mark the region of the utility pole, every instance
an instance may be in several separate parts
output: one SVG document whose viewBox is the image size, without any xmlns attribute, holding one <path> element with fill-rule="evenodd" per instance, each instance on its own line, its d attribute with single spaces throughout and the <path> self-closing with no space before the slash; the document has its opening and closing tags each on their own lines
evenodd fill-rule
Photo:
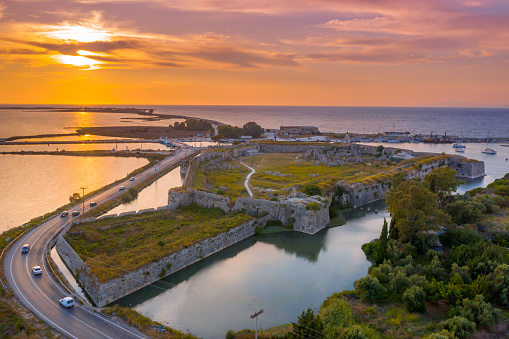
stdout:
<svg viewBox="0 0 509 339">
<path fill-rule="evenodd" d="M 257 322 L 258 316 L 262 314 L 264 311 L 262 308 L 260 311 L 250 316 L 251 319 L 255 319 L 255 339 L 257 339 L 257 333 L 258 331 L 257 326 Z"/>
<path fill-rule="evenodd" d="M 82 199 L 82 206 L 83 210 L 82 213 L 84 213 L 84 207 L 85 197 L 84 199 L 85 193 L 84 194 L 86 188 L 87 190 L 87 187 L 80 187 L 80 190 L 81 188 L 83 192 Z"/>
</svg>

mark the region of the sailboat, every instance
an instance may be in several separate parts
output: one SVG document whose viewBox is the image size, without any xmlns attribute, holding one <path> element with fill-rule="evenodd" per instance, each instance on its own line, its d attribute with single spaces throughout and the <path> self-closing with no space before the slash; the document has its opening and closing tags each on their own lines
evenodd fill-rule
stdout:
<svg viewBox="0 0 509 339">
<path fill-rule="evenodd" d="M 483 148 L 482 153 L 491 154 L 497 154 L 497 152 L 495 150 L 488 147 L 487 147 L 489 143 L 489 140 L 487 136 L 486 147 L 487 148 Z"/>
</svg>

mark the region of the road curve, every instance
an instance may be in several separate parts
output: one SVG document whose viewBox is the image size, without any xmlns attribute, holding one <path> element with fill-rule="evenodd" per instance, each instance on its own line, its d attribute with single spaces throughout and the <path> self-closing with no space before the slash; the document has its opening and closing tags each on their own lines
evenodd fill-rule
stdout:
<svg viewBox="0 0 509 339">
<path fill-rule="evenodd" d="M 70 294 L 60 286 L 49 273 L 49 269 L 44 259 L 47 244 L 55 234 L 72 220 L 71 211 L 82 211 L 82 204 L 69 210 L 69 216 L 64 218 L 56 216 L 23 236 L 10 247 L 5 256 L 4 272 L 9 286 L 19 301 L 46 323 L 64 335 L 70 338 L 142 338 L 147 337 L 135 329 L 115 322 L 87 306 L 76 303 L 73 308 L 67 309 L 59 305 L 59 300 Z M 99 205 L 123 193 L 118 187 L 123 186 L 127 189 L 142 181 L 146 180 L 155 172 L 174 165 L 185 157 L 186 153 L 180 150 L 172 157 L 166 158 L 154 166 L 135 176 L 135 181 L 125 181 L 97 195 L 85 202 L 85 212 L 90 209 L 89 203 L 93 201 Z M 31 271 L 32 266 L 41 266 L 43 274 L 35 277 Z M 29 254 L 21 254 L 21 248 L 24 244 L 30 244 L 31 248 Z"/>
</svg>

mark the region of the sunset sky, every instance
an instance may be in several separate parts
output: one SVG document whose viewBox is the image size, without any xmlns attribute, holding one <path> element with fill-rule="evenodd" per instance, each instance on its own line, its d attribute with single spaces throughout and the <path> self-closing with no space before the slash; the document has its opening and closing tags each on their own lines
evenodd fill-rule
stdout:
<svg viewBox="0 0 509 339">
<path fill-rule="evenodd" d="M 197 104 L 244 105 L 472 106 L 509 106 L 509 0 L 151 0 L 0 0 L 0 104 Z"/>
</svg>

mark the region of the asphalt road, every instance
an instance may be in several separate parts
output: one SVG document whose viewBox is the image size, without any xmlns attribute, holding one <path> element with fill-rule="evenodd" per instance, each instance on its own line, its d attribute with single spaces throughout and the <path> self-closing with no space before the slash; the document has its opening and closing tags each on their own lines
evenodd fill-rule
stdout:
<svg viewBox="0 0 509 339">
<path fill-rule="evenodd" d="M 69 216 L 63 218 L 57 216 L 49 220 L 22 237 L 12 245 L 6 254 L 4 269 L 8 284 L 18 299 L 41 319 L 64 335 L 71 338 L 144 338 L 145 336 L 135 329 L 118 323 L 95 311 L 90 307 L 77 303 L 71 308 L 65 308 L 59 304 L 59 300 L 70 294 L 61 287 L 49 273 L 49 269 L 44 259 L 44 255 L 48 242 L 58 231 L 72 220 L 71 211 L 82 211 L 82 204 L 69 210 Z M 134 182 L 128 179 L 114 187 L 91 198 L 85 202 L 85 211 L 90 210 L 89 203 L 93 201 L 99 205 L 115 197 L 124 192 L 119 190 L 119 186 L 124 186 L 126 190 L 149 177 L 157 170 L 153 166 L 145 171 L 135 176 Z M 173 157 L 167 158 L 156 165 L 158 171 L 174 165 L 193 150 L 189 148 L 184 151 L 180 150 Z M 37 276 L 32 274 L 32 266 L 41 266 L 43 273 Z M 24 244 L 30 244 L 31 248 L 29 254 L 21 254 L 21 249 Z"/>
</svg>

